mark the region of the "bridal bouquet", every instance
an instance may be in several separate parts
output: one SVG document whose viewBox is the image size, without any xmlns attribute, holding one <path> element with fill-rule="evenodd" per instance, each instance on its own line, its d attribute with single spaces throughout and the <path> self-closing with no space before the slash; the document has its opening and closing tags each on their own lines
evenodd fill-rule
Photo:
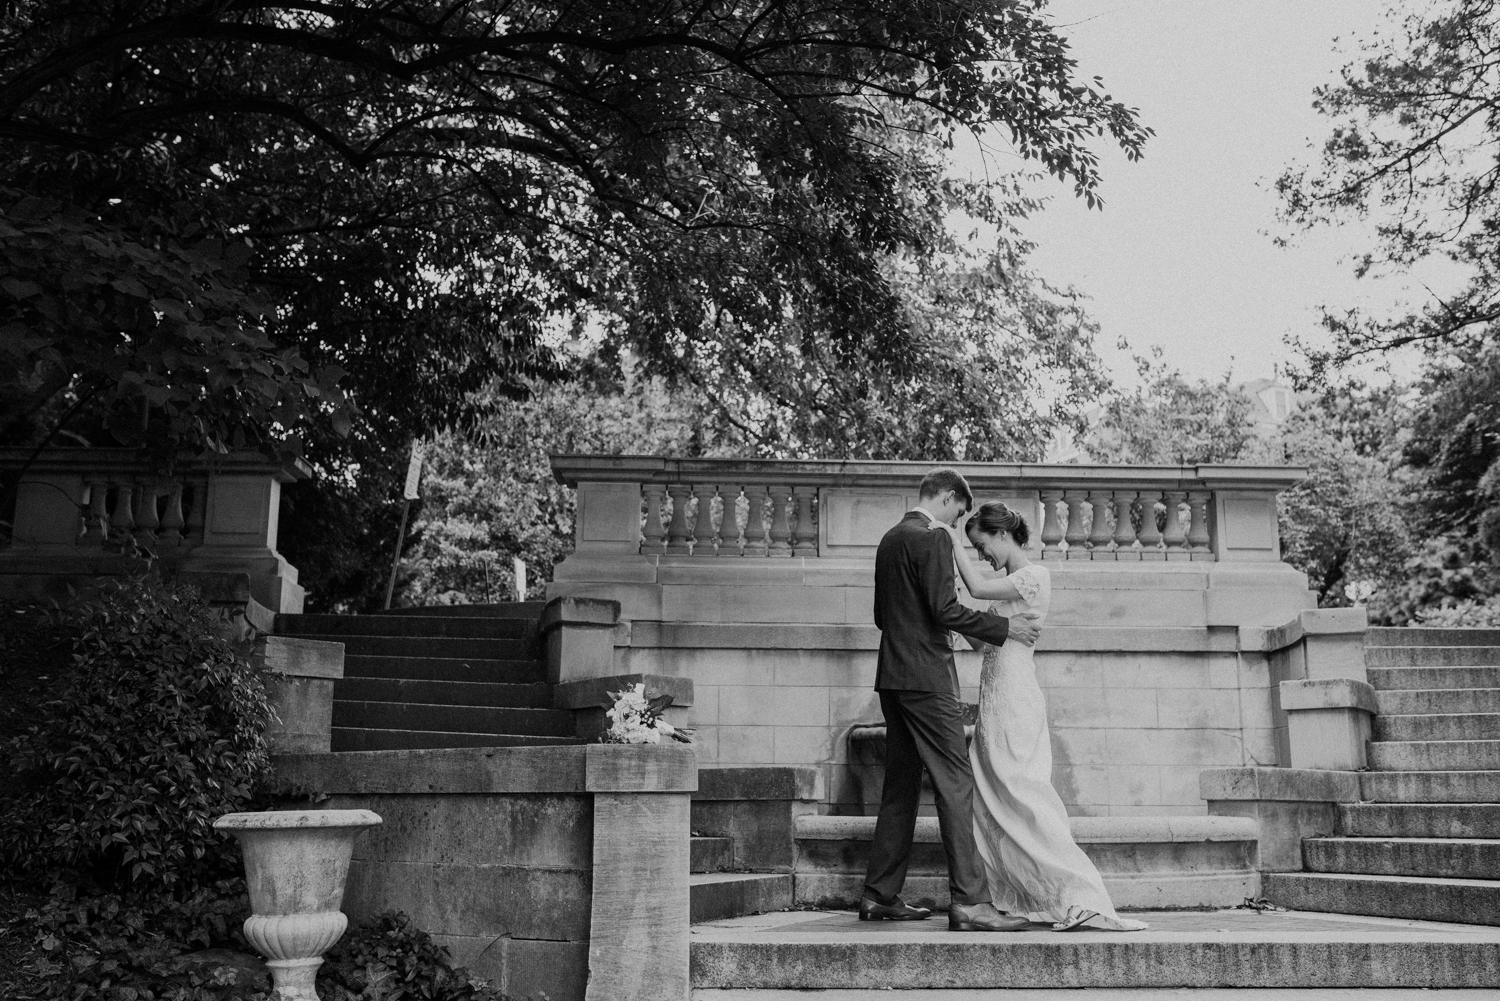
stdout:
<svg viewBox="0 0 1500 1001">
<path fill-rule="evenodd" d="M 691 729 L 674 727 L 663 718 L 665 709 L 674 701 L 669 693 L 648 699 L 645 694 L 645 683 L 637 683 L 632 690 L 607 693 L 612 701 L 605 703 L 610 726 L 600 737 L 602 743 L 660 743 L 664 736 L 689 744 Z"/>
</svg>

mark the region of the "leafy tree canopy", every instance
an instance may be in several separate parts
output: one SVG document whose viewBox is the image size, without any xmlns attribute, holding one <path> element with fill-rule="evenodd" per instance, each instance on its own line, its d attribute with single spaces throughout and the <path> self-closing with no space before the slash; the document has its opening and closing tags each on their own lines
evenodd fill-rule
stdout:
<svg viewBox="0 0 1500 1001">
<path fill-rule="evenodd" d="M 1442 0 L 1402 15 L 1393 4 L 1389 32 L 1363 44 L 1359 59 L 1343 67 L 1341 83 L 1317 88 L 1315 107 L 1335 122 L 1316 165 L 1290 168 L 1277 182 L 1287 220 L 1302 227 L 1367 217 L 1375 224 L 1375 243 L 1356 261 L 1357 274 L 1405 269 L 1428 256 L 1446 257 L 1468 271 L 1469 282 L 1457 294 L 1435 298 L 1418 311 L 1394 317 L 1371 316 L 1359 310 L 1326 309 L 1324 323 L 1335 337 L 1331 348 L 1307 347 L 1315 376 L 1329 366 L 1411 344 L 1435 354 L 1471 354 L 1494 336 L 1493 323 L 1500 318 L 1500 120 L 1500 77 L 1494 72 L 1494 54 L 1500 46 L 1500 10 L 1494 0 Z"/>
</svg>

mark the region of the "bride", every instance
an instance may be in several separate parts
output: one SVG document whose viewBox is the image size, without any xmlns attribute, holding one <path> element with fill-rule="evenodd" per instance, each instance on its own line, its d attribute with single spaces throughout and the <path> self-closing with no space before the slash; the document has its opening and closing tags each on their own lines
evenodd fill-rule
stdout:
<svg viewBox="0 0 1500 1001">
<path fill-rule="evenodd" d="M 1052 923 L 1055 930 L 1064 931 L 1087 925 L 1111 930 L 1132 931 L 1148 927 L 1142 922 L 1118 917 L 1096 868 L 1073 840 L 1064 804 L 1051 784 L 1052 756 L 1044 697 L 1035 674 L 1032 647 L 1009 643 L 984 650 L 978 722 L 970 752 L 975 784 L 975 834 L 996 909 Z M 957 526 L 934 525 L 934 529 L 952 532 L 958 570 L 974 598 L 994 600 L 990 610 L 1009 616 L 1030 610 L 1044 622 L 1051 600 L 1050 572 L 1025 556 L 1030 527 L 1021 515 L 999 502 L 988 502 L 960 520 Z M 983 576 L 964 548 L 965 533 L 983 559 L 1007 574 L 999 579 Z"/>
</svg>

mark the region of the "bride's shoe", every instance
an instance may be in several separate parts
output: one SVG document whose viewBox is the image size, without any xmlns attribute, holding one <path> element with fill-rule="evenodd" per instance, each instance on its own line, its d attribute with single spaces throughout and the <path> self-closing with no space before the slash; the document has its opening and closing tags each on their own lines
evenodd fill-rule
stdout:
<svg viewBox="0 0 1500 1001">
<path fill-rule="evenodd" d="M 1053 927 L 1053 931 L 1068 931 L 1078 928 L 1094 918 L 1099 916 L 1099 912 L 1072 905 L 1068 910 L 1063 920 L 1055 923 Z"/>
</svg>

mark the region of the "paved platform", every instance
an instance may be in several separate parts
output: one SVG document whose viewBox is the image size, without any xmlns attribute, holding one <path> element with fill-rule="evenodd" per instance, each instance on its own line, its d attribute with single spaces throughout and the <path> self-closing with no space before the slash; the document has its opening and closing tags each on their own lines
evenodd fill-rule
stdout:
<svg viewBox="0 0 1500 1001">
<path fill-rule="evenodd" d="M 1070 990 L 916 990 L 899 992 L 868 990 L 835 990 L 812 993 L 793 990 L 699 990 L 692 993 L 693 1001 L 1048 1001 L 1228 1001 L 1232 998 L 1243 998 L 1247 1001 L 1423 1001 L 1494 1001 L 1495 991 L 1491 989 L 1434 990 L 1415 988 L 1251 989 L 1235 988 L 1201 989 L 1106 988 Z"/>
<path fill-rule="evenodd" d="M 1165 988 L 1276 988 L 1284 996 L 1287 989 L 1318 989 L 1304 996 L 1328 997 L 1333 988 L 1500 988 L 1500 927 L 1303 912 L 1233 910 L 1201 912 L 1177 911 L 1132 914 L 1152 925 L 1147 931 L 1130 933 L 1083 930 L 1058 934 L 1045 925 L 1017 933 L 950 933 L 941 917 L 908 923 L 860 923 L 853 912 L 806 911 L 773 913 L 694 925 L 692 931 L 693 984 L 705 1001 L 718 989 L 737 989 L 723 997 L 752 1001 L 747 989 L 853 991 L 852 998 L 872 989 L 916 991 L 912 998 L 981 998 L 1001 987 L 1012 1001 L 1045 985 L 1048 1001 L 1063 1001 L 1057 988 L 1157 989 L 1155 997 L 1194 996 Z M 1078 998 L 1112 997 L 1092 989 Z M 834 1001 L 838 993 L 823 993 L 821 1001 Z M 1151 998 L 1137 991 L 1119 997 Z M 1361 991 L 1353 995 L 1373 999 L 1379 996 Z"/>
</svg>

